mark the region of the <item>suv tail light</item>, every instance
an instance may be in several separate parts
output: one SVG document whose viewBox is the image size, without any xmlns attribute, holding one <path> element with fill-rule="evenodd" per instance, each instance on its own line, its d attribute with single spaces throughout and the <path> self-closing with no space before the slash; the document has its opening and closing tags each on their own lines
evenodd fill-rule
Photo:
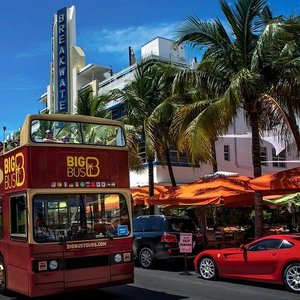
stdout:
<svg viewBox="0 0 300 300">
<path fill-rule="evenodd" d="M 161 242 L 169 242 L 167 243 L 177 242 L 177 238 L 175 234 L 171 234 L 166 232 L 164 232 L 161 238 Z"/>
<path fill-rule="evenodd" d="M 197 234 L 196 235 L 196 241 L 198 241 L 198 242 L 203 240 L 203 235 L 199 233 Z"/>
</svg>

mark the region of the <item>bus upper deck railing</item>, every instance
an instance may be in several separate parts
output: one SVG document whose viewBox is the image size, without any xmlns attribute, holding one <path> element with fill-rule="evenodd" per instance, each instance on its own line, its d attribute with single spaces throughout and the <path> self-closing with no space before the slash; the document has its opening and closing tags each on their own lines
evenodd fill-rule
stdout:
<svg viewBox="0 0 300 300">
<path fill-rule="evenodd" d="M 15 146 L 32 145 L 39 145 L 68 144 L 74 146 L 82 145 L 87 146 L 115 147 L 121 149 L 127 148 L 123 123 L 118 121 L 88 116 L 60 114 L 52 114 L 48 115 L 28 115 L 25 120 L 20 133 L 20 141 L 15 142 Z"/>
</svg>

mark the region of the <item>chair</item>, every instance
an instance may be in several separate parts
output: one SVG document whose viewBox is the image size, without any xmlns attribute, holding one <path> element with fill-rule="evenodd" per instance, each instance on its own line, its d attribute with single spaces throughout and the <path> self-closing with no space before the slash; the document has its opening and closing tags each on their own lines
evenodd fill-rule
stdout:
<svg viewBox="0 0 300 300">
<path fill-rule="evenodd" d="M 210 247 L 216 248 L 220 248 L 224 245 L 223 236 L 222 237 L 217 234 L 214 232 L 206 232 L 206 238 L 207 246 Z"/>
<path fill-rule="evenodd" d="M 236 245 L 235 239 L 234 236 L 235 238 L 235 233 L 230 231 L 231 232 L 224 232 L 224 246 L 227 247 L 235 247 Z"/>
<path fill-rule="evenodd" d="M 234 237 L 235 242 L 235 246 L 237 246 L 237 247 L 244 243 L 245 232 L 240 230 L 239 230 L 235 232 Z"/>
</svg>

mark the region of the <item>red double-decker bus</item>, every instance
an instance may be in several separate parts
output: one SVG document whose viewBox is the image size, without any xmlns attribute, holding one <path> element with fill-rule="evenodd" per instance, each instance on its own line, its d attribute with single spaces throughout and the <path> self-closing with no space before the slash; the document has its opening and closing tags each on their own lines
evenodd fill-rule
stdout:
<svg viewBox="0 0 300 300">
<path fill-rule="evenodd" d="M 21 131 L 19 146 L 14 149 L 6 149 L 0 156 L 0 293 L 10 290 L 32 297 L 107 286 L 133 283 L 132 230 L 132 219 L 130 201 L 128 161 L 128 152 L 122 123 L 116 121 L 84 116 L 62 115 L 31 115 L 27 117 Z"/>
</svg>

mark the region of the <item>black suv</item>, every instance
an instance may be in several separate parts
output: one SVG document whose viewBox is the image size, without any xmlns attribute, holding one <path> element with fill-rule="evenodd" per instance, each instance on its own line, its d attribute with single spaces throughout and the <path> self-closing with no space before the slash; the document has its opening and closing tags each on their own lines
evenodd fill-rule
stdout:
<svg viewBox="0 0 300 300">
<path fill-rule="evenodd" d="M 180 253 L 179 244 L 181 232 L 193 233 L 193 252 L 188 254 L 188 258 L 192 258 L 203 249 L 202 237 L 192 219 L 187 217 L 179 217 L 159 215 L 147 215 L 143 216 L 139 216 L 133 220 L 133 238 L 134 236 L 133 249 L 134 257 L 142 268 L 151 268 L 157 260 L 169 260 L 175 258 L 180 258 L 184 257 L 184 253 Z"/>
</svg>

